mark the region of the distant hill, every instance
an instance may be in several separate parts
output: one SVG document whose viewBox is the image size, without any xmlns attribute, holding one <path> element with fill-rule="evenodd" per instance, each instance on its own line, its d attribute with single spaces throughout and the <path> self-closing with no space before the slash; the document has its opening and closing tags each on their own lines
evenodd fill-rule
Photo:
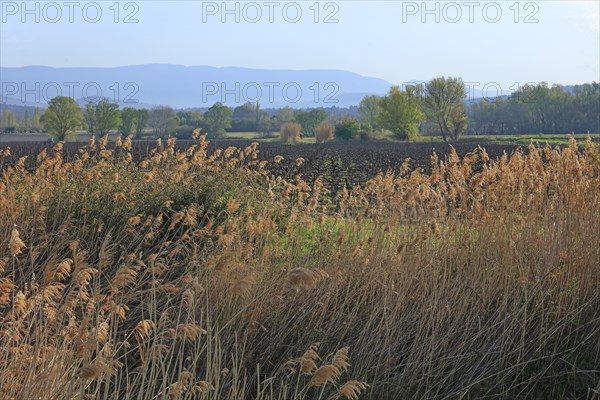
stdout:
<svg viewBox="0 0 600 400">
<path fill-rule="evenodd" d="M 320 107 L 347 107 L 358 104 L 365 95 L 371 94 L 384 95 L 393 84 L 378 78 L 367 77 L 343 70 L 272 70 L 229 67 L 219 68 L 207 66 L 185 66 L 165 64 L 142 65 L 110 68 L 56 68 L 41 66 L 17 67 L 0 67 L 0 74 L 3 92 L 0 103 L 45 107 L 48 99 L 60 94 L 75 97 L 80 104 L 85 104 L 87 98 L 105 97 L 117 102 L 123 107 L 145 107 L 164 104 L 177 108 L 208 107 L 219 101 L 231 106 L 242 104 L 247 101 L 260 101 L 262 108 L 277 108 L 287 106 L 297 108 Z"/>
<path fill-rule="evenodd" d="M 148 64 L 142 65 L 108 68 L 57 68 L 42 66 L 16 67 L 0 67 L 0 106 L 8 105 L 45 108 L 49 99 L 59 94 L 73 96 L 82 107 L 90 100 L 96 101 L 103 97 L 119 103 L 120 107 L 147 108 L 158 105 L 168 105 L 177 109 L 197 108 L 206 109 L 218 101 L 230 106 L 237 106 L 247 101 L 254 102 L 259 101 L 262 109 L 273 109 L 289 106 L 295 108 L 333 107 L 346 108 L 358 105 L 365 95 L 385 95 L 393 84 L 382 79 L 364 76 L 343 70 L 275 70 L 232 67 L 186 66 L 167 64 Z M 484 93 L 481 86 L 473 85 L 466 102 L 471 103 L 481 98 L 498 94 L 493 87 Z M 425 84 L 426 80 L 408 80 L 402 85 Z M 572 94 L 575 86 L 564 86 L 564 90 Z M 510 93 L 502 93 L 505 99 Z"/>
<path fill-rule="evenodd" d="M 42 107 L 33 105 L 21 105 L 6 103 L 0 103 L 0 115 L 4 109 L 6 109 L 10 111 L 14 114 L 20 117 L 23 116 L 28 110 L 31 114 L 34 112 L 35 108 L 39 108 L 41 112 L 46 107 Z"/>
</svg>

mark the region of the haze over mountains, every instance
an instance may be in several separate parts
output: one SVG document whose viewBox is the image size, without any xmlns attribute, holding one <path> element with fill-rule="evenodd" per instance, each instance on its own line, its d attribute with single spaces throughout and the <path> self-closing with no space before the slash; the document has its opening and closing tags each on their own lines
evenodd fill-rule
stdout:
<svg viewBox="0 0 600 400">
<path fill-rule="evenodd" d="M 386 93 L 392 84 L 382 79 L 362 76 L 351 72 L 338 70 L 272 70 L 231 67 L 219 68 L 207 66 L 186 66 L 163 64 L 142 65 L 110 68 L 55 68 L 43 66 L 35 66 L 12 68 L 0 67 L 2 102 L 8 104 L 45 107 L 48 100 L 58 94 L 69 95 L 81 102 L 98 97 L 106 97 L 124 106 L 137 107 L 147 107 L 151 105 L 169 105 L 176 108 L 199 107 L 209 107 L 216 102 L 221 102 L 230 106 L 259 101 L 263 108 L 275 108 L 289 106 L 296 108 L 321 107 L 346 107 L 358 104 L 365 95 L 372 94 L 382 95 Z"/>
<path fill-rule="evenodd" d="M 45 108 L 48 100 L 58 95 L 74 97 L 83 107 L 89 100 L 96 101 L 103 97 L 118 103 L 121 107 L 148 108 L 158 105 L 168 105 L 177 109 L 194 108 L 207 108 L 218 102 L 232 106 L 259 101 L 263 109 L 273 109 L 288 106 L 293 108 L 336 107 L 344 108 L 358 105 L 365 95 L 385 95 L 392 85 L 403 85 L 427 82 L 423 80 L 409 80 L 405 82 L 389 82 L 379 78 L 363 76 L 349 71 L 325 69 L 319 70 L 276 70 L 233 67 L 187 66 L 168 64 L 147 64 L 141 65 L 107 68 L 83 67 L 58 68 L 43 66 L 11 67 L 0 67 L 0 105 Z M 473 85 L 469 90 L 468 100 L 511 94 L 506 91 L 501 94 L 493 85 L 485 94 L 482 90 L 482 85 Z"/>
</svg>

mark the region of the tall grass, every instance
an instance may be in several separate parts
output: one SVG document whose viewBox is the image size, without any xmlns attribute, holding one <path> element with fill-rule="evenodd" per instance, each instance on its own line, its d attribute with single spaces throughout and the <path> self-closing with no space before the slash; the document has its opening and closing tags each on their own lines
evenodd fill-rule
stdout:
<svg viewBox="0 0 600 400">
<path fill-rule="evenodd" d="M 176 152 L 174 139 L 159 143 L 140 164 L 132 161 L 130 139 L 120 140 L 112 151 L 104 140 L 88 143 L 71 163 L 63 160 L 60 143 L 51 151 L 38 153 L 34 170 L 28 170 L 24 159 L 11 166 L 3 165 L 0 192 L 0 398 L 279 399 L 422 399 L 487 398 L 591 399 L 597 397 L 600 386 L 600 172 L 597 149 L 589 142 L 582 152 L 573 141 L 567 149 L 533 147 L 492 161 L 481 148 L 460 159 L 454 152 L 445 161 L 432 156 L 432 174 L 408 170 L 380 174 L 363 187 L 345 188 L 332 199 L 320 178 L 312 183 L 269 175 L 257 156 L 257 146 L 219 150 L 208 156 L 203 136 L 189 149 Z"/>
<path fill-rule="evenodd" d="M 301 141 L 301 125 L 297 123 L 283 123 L 280 128 L 280 138 L 282 142 L 287 143 L 296 143 Z"/>
<path fill-rule="evenodd" d="M 315 129 L 315 137 L 317 143 L 323 143 L 332 140 L 334 137 L 334 133 L 335 127 L 330 123 L 325 121 L 318 124 Z"/>
</svg>

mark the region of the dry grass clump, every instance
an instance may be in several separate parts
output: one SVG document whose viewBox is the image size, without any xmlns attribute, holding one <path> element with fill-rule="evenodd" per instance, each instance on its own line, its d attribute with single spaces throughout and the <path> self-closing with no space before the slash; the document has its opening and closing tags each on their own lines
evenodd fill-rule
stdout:
<svg viewBox="0 0 600 400">
<path fill-rule="evenodd" d="M 299 358 L 295 358 L 287 361 L 282 367 L 277 375 L 266 380 L 263 384 L 272 387 L 274 382 L 281 384 L 281 381 L 289 381 L 295 377 L 295 398 L 307 398 L 309 394 L 319 392 L 318 398 L 341 399 L 339 398 L 358 399 L 360 394 L 366 390 L 369 386 L 367 383 L 353 380 L 340 384 L 341 376 L 350 369 L 348 353 L 350 348 L 346 347 L 338 350 L 333 356 L 330 363 L 323 363 L 320 367 L 316 364 L 321 360 L 318 351 L 321 343 L 316 343 L 311 345 L 307 351 Z M 325 397 L 326 392 L 331 394 Z"/>
<path fill-rule="evenodd" d="M 323 143 L 332 140 L 334 137 L 334 131 L 335 129 L 332 123 L 326 122 L 322 122 L 316 126 L 315 131 L 315 137 L 317 143 Z"/>
<path fill-rule="evenodd" d="M 26 160 L 5 165 L 6 149 L 0 152 L 0 353 L 0 399 L 44 398 L 237 399 L 559 398 L 568 399 L 594 398 L 600 389 L 600 171 L 598 151 L 589 141 L 581 151 L 573 141 L 568 148 L 533 147 L 493 160 L 480 148 L 462 158 L 453 153 L 443 161 L 433 154 L 431 175 L 405 167 L 397 173 L 381 173 L 362 187 L 345 188 L 331 198 L 320 179 L 308 184 L 297 177 L 270 176 L 256 157 L 257 145 L 207 152 L 207 142 L 202 135 L 186 150 L 176 150 L 174 140 L 159 141 L 142 162 L 133 162 L 130 139 L 122 139 L 110 150 L 105 139 L 87 144 L 72 161 L 64 161 L 61 145 L 31 157 L 35 168 L 25 168 Z"/>
<path fill-rule="evenodd" d="M 312 270 L 305 268 L 294 268 L 288 272 L 288 280 L 290 287 L 291 287 L 298 291 L 303 290 L 311 290 L 315 288 L 322 280 L 328 277 L 327 273 L 322 270 Z"/>
<path fill-rule="evenodd" d="M 285 143 L 295 143 L 300 142 L 301 138 L 301 125 L 297 123 L 286 123 L 281 125 L 280 130 L 280 140 Z"/>
</svg>

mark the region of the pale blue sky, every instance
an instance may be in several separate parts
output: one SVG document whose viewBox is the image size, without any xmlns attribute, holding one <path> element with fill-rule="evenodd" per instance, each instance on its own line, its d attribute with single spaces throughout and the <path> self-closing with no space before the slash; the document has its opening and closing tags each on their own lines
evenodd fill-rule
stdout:
<svg viewBox="0 0 600 400">
<path fill-rule="evenodd" d="M 97 23 L 88 22 L 82 17 L 85 5 L 88 21 L 95 18 L 95 6 L 87 1 L 73 2 L 73 22 L 68 21 L 70 8 L 62 0 L 57 1 L 62 15 L 57 21 L 56 9 L 47 2 L 27 1 L 31 14 L 22 15 L 22 2 L 1 0 L 2 17 L 0 45 L 0 65 L 5 67 L 43 65 L 58 67 L 81 66 L 105 67 L 152 63 L 166 63 L 188 65 L 234 66 L 277 69 L 342 69 L 399 83 L 415 79 L 424 80 L 443 75 L 460 76 L 469 82 L 497 82 L 504 88 L 513 84 L 544 81 L 570 84 L 600 80 L 600 1 L 555 1 L 519 2 L 519 23 L 515 22 L 515 1 L 443 2 L 427 1 L 426 6 L 433 14 L 422 15 L 424 2 L 388 1 L 353 1 L 319 2 L 319 22 L 315 24 L 315 1 L 256 1 L 263 16 L 254 24 L 257 8 L 245 2 L 227 2 L 227 8 L 238 7 L 240 22 L 236 23 L 234 14 L 226 15 L 227 21 L 221 22 L 222 2 L 178 1 L 151 1 L 119 2 L 119 23 L 115 23 L 114 1 L 98 1 L 102 14 Z M 283 17 L 293 20 L 297 4 L 302 12 L 298 23 L 289 22 Z M 323 23 L 323 19 L 331 12 L 339 22 Z M 137 23 L 122 23 L 126 16 L 133 12 Z M 498 8 L 503 12 L 498 22 L 492 24 Z M 524 23 L 524 19 L 532 13 L 536 23 Z M 457 18 L 457 9 L 463 16 L 455 24 L 448 21 Z M 271 9 L 274 21 L 269 23 Z"/>
</svg>

